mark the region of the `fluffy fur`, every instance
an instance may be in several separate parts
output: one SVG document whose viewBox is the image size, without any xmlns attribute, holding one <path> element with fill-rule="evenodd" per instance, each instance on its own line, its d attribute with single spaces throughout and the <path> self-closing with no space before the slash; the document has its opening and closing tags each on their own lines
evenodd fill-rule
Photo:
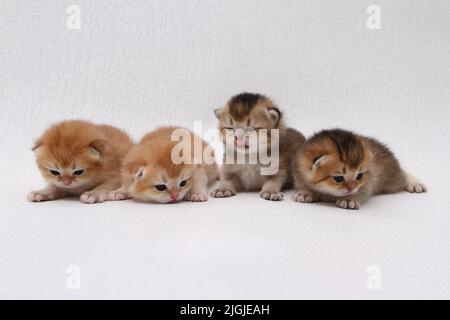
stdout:
<svg viewBox="0 0 450 320">
<path fill-rule="evenodd" d="M 351 132 L 338 129 L 321 131 L 306 141 L 304 145 L 297 154 L 294 163 L 294 173 L 295 185 L 298 192 L 296 202 L 311 202 L 318 201 L 335 202 L 337 206 L 346 209 L 357 209 L 373 195 L 399 192 L 403 190 L 420 193 L 426 191 L 426 187 L 415 178 L 403 171 L 394 155 L 386 146 L 374 139 L 358 135 Z"/>
<path fill-rule="evenodd" d="M 41 190 L 31 192 L 28 196 L 28 201 L 37 202 L 51 200 L 72 196 L 80 196 L 81 201 L 85 203 L 102 202 L 106 200 L 109 192 L 119 187 L 120 183 L 120 168 L 122 160 L 133 144 L 129 136 L 121 130 L 107 125 L 97 125 L 83 120 L 72 120 L 61 122 L 47 129 L 36 142 L 33 148 L 36 156 L 36 162 L 48 186 Z"/>
<path fill-rule="evenodd" d="M 218 168 L 215 161 L 211 164 L 204 163 L 200 164 L 188 163 L 175 164 L 172 160 L 172 151 L 179 142 L 170 140 L 174 130 L 183 128 L 173 127 L 162 127 L 146 135 L 137 146 L 130 150 L 124 161 L 122 168 L 122 175 L 123 187 L 110 194 L 111 199 L 121 200 L 130 196 L 136 199 L 143 201 L 162 203 L 176 202 L 184 200 L 199 202 L 207 200 L 207 187 L 217 180 L 218 174 Z M 194 139 L 202 147 L 202 152 L 209 146 L 206 142 L 186 129 L 189 133 L 192 147 L 192 161 L 194 157 Z"/>
<path fill-rule="evenodd" d="M 235 155 L 239 152 L 245 153 L 248 158 L 249 151 L 248 138 L 241 132 L 250 131 L 259 134 L 261 129 L 267 129 L 267 148 L 270 152 L 271 143 L 277 143 L 279 148 L 279 169 L 277 173 L 272 175 L 262 175 L 260 170 L 262 166 L 259 157 L 257 163 L 234 164 L 226 163 L 225 153 L 220 175 L 220 181 L 216 189 L 211 194 L 214 198 L 231 197 L 240 191 L 259 191 L 262 199 L 278 201 L 283 199 L 282 188 L 292 184 L 291 162 L 296 150 L 304 143 L 305 139 L 301 132 L 285 127 L 283 116 L 281 112 L 270 99 L 260 94 L 242 93 L 231 98 L 223 108 L 214 111 L 219 121 L 219 129 L 225 146 L 225 139 L 227 132 L 234 134 L 234 142 L 233 151 Z M 271 141 L 271 132 L 274 128 L 279 130 L 279 141 Z"/>
</svg>

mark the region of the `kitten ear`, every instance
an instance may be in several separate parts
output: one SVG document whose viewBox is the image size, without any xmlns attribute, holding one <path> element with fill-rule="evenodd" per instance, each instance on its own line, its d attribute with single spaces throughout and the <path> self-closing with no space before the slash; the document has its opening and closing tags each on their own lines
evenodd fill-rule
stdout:
<svg viewBox="0 0 450 320">
<path fill-rule="evenodd" d="M 324 164 L 327 159 L 327 155 L 321 155 L 319 156 L 315 158 L 314 157 L 313 164 L 313 169 L 315 169 L 319 167 L 323 164 Z"/>
<path fill-rule="evenodd" d="M 214 110 L 214 113 L 217 119 L 220 119 L 220 115 L 221 115 L 222 108 L 218 108 Z"/>
<path fill-rule="evenodd" d="M 34 151 L 35 151 L 40 147 L 41 147 L 43 143 L 41 139 L 37 139 L 34 143 L 31 150 Z"/>
<path fill-rule="evenodd" d="M 145 167 L 143 166 L 141 166 L 137 171 L 135 174 L 135 177 L 139 180 L 140 180 L 144 177 L 145 171 Z"/>
<path fill-rule="evenodd" d="M 376 151 L 372 148 L 371 147 L 367 142 L 366 144 L 366 152 L 369 159 L 370 160 L 374 159 L 373 158 L 373 156 L 375 152 Z"/>
<path fill-rule="evenodd" d="M 103 152 L 104 151 L 107 144 L 106 140 L 103 140 L 99 139 L 101 140 L 96 140 L 92 142 L 89 146 L 90 150 L 95 156 L 99 157 Z"/>
<path fill-rule="evenodd" d="M 267 109 L 267 112 L 270 118 L 271 119 L 274 126 L 278 125 L 278 123 L 281 117 L 281 113 L 279 109 L 275 107 L 269 107 L 271 108 Z"/>
</svg>

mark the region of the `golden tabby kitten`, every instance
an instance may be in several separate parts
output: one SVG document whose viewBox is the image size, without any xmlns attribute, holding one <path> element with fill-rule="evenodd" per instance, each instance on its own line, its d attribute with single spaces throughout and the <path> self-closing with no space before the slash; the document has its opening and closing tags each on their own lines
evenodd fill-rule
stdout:
<svg viewBox="0 0 450 320">
<path fill-rule="evenodd" d="M 110 191 L 120 187 L 120 166 L 122 160 L 133 144 L 128 135 L 121 130 L 107 125 L 97 125 L 83 120 L 71 120 L 61 122 L 47 129 L 36 142 L 33 148 L 36 156 L 36 162 L 48 186 L 41 190 L 31 192 L 28 196 L 28 200 L 34 202 L 53 200 L 65 197 L 81 195 L 80 200 L 85 203 L 105 202 Z"/>
<path fill-rule="evenodd" d="M 426 186 L 404 171 L 403 171 L 393 153 L 384 145 L 374 139 L 358 135 L 351 132 L 338 129 L 321 131 L 306 141 L 302 149 L 297 153 L 294 165 L 294 175 L 297 192 L 296 201 L 301 202 L 312 202 L 316 201 L 335 202 L 338 207 L 346 209 L 356 209 L 373 195 L 395 193 L 404 190 L 414 193 L 426 192 Z"/>
<path fill-rule="evenodd" d="M 217 180 L 218 171 L 213 152 L 207 143 L 187 129 L 176 127 L 162 127 L 146 135 L 139 144 L 130 150 L 124 161 L 122 168 L 122 176 L 123 186 L 114 192 L 110 192 L 110 199 L 121 200 L 130 196 L 138 200 L 161 203 L 177 202 L 183 200 L 198 202 L 207 201 L 207 187 Z M 172 141 L 172 135 L 177 131 L 185 132 L 186 144 L 192 151 L 174 152 L 188 157 L 178 164 L 174 159 L 172 151 L 177 150 L 178 141 Z M 200 154 L 194 154 L 194 143 L 200 147 Z M 210 150 L 209 159 L 204 155 Z M 194 163 L 194 158 L 198 161 L 204 163 Z M 204 162 L 210 160 L 209 164 Z"/>
<path fill-rule="evenodd" d="M 304 136 L 298 131 L 285 127 L 283 116 L 281 112 L 270 99 L 260 94 L 244 93 L 232 97 L 224 107 L 216 110 L 215 113 L 219 121 L 219 127 L 225 148 L 223 164 L 221 170 L 220 181 L 216 189 L 211 194 L 214 198 L 231 197 L 240 191 L 260 191 L 260 196 L 264 199 L 278 201 L 283 199 L 282 188 L 292 184 L 291 162 L 296 150 L 298 150 L 305 140 Z M 267 167 L 266 163 L 262 163 L 260 153 L 263 148 L 267 148 L 269 154 L 274 156 L 273 160 L 278 162 L 276 170 L 271 174 L 262 174 L 261 169 Z M 227 151 L 231 152 L 237 160 L 237 154 L 243 154 L 246 160 L 250 159 L 252 152 L 257 154 L 257 161 L 251 162 L 230 162 L 225 155 Z M 253 150 L 249 143 L 251 135 L 260 135 L 265 136 L 267 131 L 267 143 L 259 144 Z M 272 139 L 271 134 L 278 129 L 279 139 Z M 234 139 L 234 143 L 226 143 L 226 135 Z M 274 154 L 277 149 L 279 154 Z"/>
</svg>

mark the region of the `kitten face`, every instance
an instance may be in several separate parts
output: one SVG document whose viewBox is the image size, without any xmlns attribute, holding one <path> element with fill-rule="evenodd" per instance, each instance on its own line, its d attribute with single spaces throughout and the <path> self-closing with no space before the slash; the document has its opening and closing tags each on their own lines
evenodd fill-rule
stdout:
<svg viewBox="0 0 450 320">
<path fill-rule="evenodd" d="M 132 183 L 129 190 L 133 198 L 143 201 L 147 201 L 161 203 L 174 203 L 183 200 L 187 192 L 191 189 L 192 181 L 193 167 L 190 165 L 175 165 L 169 170 L 163 167 L 152 165 L 148 165 L 139 167 L 132 178 Z"/>
<path fill-rule="evenodd" d="M 71 159 L 68 161 L 59 157 L 50 149 L 46 147 L 41 147 L 43 150 L 38 151 L 37 162 L 38 166 L 46 182 L 54 185 L 60 188 L 67 189 L 74 189 L 90 185 L 90 182 L 98 175 L 98 171 L 101 171 L 101 165 L 99 161 L 99 156 L 97 152 L 88 148 L 85 150 L 72 153 L 69 152 L 66 156 Z"/>
<path fill-rule="evenodd" d="M 219 127 L 224 145 L 228 134 L 234 142 L 225 146 L 239 152 L 249 153 L 251 144 L 257 140 L 255 140 L 261 129 L 267 129 L 267 146 L 270 146 L 271 140 L 270 130 L 279 128 L 281 124 L 281 113 L 269 99 L 259 94 L 255 94 L 243 93 L 231 98 L 225 107 L 216 110 L 215 113 L 219 121 Z"/>
<path fill-rule="evenodd" d="M 338 197 L 345 197 L 357 193 L 368 181 L 370 177 L 370 169 L 372 161 L 372 154 L 368 146 L 358 137 L 352 133 L 340 131 L 331 131 L 333 130 L 320 133 L 309 140 L 304 147 L 299 159 L 300 169 L 305 180 L 309 187 L 318 192 Z"/>
<path fill-rule="evenodd" d="M 79 121 L 68 121 L 59 124 L 47 130 L 42 137 L 38 140 L 33 148 L 36 156 L 36 162 L 41 173 L 47 183 L 54 185 L 60 188 L 70 190 L 90 186 L 99 175 L 103 167 L 101 153 L 106 146 L 101 134 L 96 129 L 92 124 Z"/>
<path fill-rule="evenodd" d="M 148 134 L 141 140 L 140 144 L 131 149 L 123 161 L 122 170 L 122 178 L 124 186 L 133 198 L 143 201 L 162 203 L 169 203 L 181 201 L 191 189 L 193 184 L 193 176 L 197 169 L 197 164 L 184 163 L 184 162 L 177 164 L 172 161 L 172 152 L 174 147 L 179 143 L 171 140 L 171 136 L 174 131 L 181 128 L 173 127 L 164 127 L 155 130 Z"/>
</svg>

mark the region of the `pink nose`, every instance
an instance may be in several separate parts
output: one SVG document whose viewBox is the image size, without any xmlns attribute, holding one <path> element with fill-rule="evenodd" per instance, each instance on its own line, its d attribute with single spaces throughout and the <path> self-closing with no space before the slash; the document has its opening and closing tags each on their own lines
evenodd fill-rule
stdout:
<svg viewBox="0 0 450 320">
<path fill-rule="evenodd" d="M 177 192 L 171 192 L 170 194 L 170 198 L 173 200 L 177 200 L 179 195 L 179 193 Z"/>
<path fill-rule="evenodd" d="M 355 186 L 352 184 L 348 184 L 350 185 L 346 185 L 345 187 L 349 193 L 350 192 L 353 190 L 354 190 Z"/>
<path fill-rule="evenodd" d="M 70 185 L 72 183 L 72 179 L 69 177 L 62 177 L 61 179 L 64 185 Z"/>
</svg>

